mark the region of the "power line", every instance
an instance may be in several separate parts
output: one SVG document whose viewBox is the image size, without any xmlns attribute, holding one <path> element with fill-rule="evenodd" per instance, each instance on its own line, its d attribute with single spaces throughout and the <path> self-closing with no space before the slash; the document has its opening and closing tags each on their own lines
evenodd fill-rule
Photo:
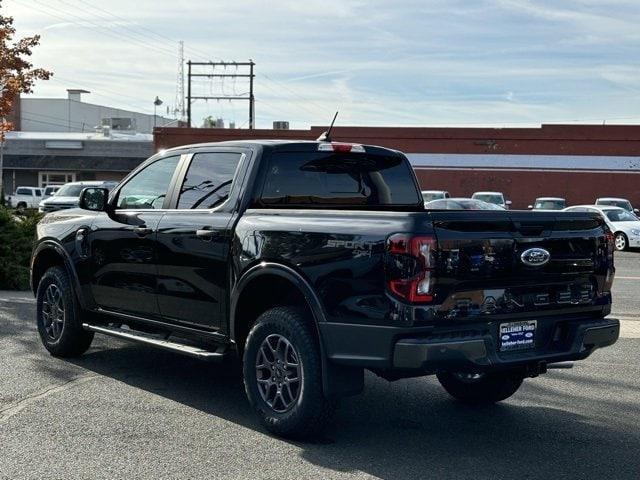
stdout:
<svg viewBox="0 0 640 480">
<path fill-rule="evenodd" d="M 64 22 L 86 27 L 88 24 L 96 27 L 98 33 L 115 38 L 119 40 L 123 40 L 123 36 L 128 37 L 129 40 L 146 48 L 154 50 L 159 53 L 175 58 L 175 54 L 173 52 L 143 41 L 133 36 L 121 33 L 116 34 L 111 32 L 112 28 L 108 26 L 98 24 L 74 14 L 62 9 L 58 10 L 42 3 L 38 0 L 32 0 L 28 3 L 25 3 L 21 0 L 11 0 L 17 3 L 63 21 Z M 75 21 L 52 12 L 51 10 L 65 14 L 80 20 L 81 21 Z M 41 8 L 35 7 L 32 2 L 37 3 Z M 43 6 L 47 10 L 42 10 Z"/>
<path fill-rule="evenodd" d="M 115 14 L 103 8 L 96 6 L 85 0 L 76 0 L 94 9 L 114 18 L 128 23 L 130 20 Z M 175 45 L 176 40 L 166 35 L 158 33 L 155 31 L 145 27 L 136 22 L 136 25 L 138 29 L 148 32 L 155 37 Z M 200 57 L 206 60 L 215 60 L 222 61 L 222 59 L 214 57 L 204 52 L 192 47 L 187 47 L 187 51 L 193 52 L 195 57 Z M 151 38 L 148 34 L 146 37 Z M 127 28 L 123 26 L 120 28 Z"/>
</svg>

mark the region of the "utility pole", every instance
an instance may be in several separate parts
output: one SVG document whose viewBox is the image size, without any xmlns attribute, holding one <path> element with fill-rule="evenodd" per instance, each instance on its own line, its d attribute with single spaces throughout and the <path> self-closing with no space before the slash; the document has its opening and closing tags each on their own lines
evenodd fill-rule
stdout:
<svg viewBox="0 0 640 480">
<path fill-rule="evenodd" d="M 179 41 L 179 55 L 178 70 L 176 84 L 176 92 L 173 112 L 175 117 L 177 117 L 180 121 L 184 121 L 186 116 L 185 108 L 184 73 L 184 41 Z"/>
<path fill-rule="evenodd" d="M 192 121 L 191 108 L 191 103 L 195 100 L 249 100 L 249 129 L 255 128 L 255 100 L 253 86 L 254 88 L 254 69 L 255 63 L 251 60 L 248 62 L 187 62 L 188 67 L 187 98 L 187 122 L 190 127 Z M 234 95 L 192 96 L 192 78 L 201 78 L 249 78 L 249 90 L 248 97 L 246 94 Z M 208 67 L 212 68 L 214 72 L 216 67 L 222 67 L 226 70 L 227 67 L 232 67 L 248 69 L 248 73 L 193 73 L 191 67 Z"/>
<path fill-rule="evenodd" d="M 254 100 L 255 102 L 253 90 L 254 75 L 253 71 L 255 63 L 250 59 L 250 83 L 249 118 L 249 129 L 254 129 Z"/>
<path fill-rule="evenodd" d="M 190 60 L 187 62 L 188 66 L 188 82 L 187 105 L 187 126 L 191 128 L 191 102 L 192 104 L 191 95 L 191 79 L 192 63 Z"/>
</svg>

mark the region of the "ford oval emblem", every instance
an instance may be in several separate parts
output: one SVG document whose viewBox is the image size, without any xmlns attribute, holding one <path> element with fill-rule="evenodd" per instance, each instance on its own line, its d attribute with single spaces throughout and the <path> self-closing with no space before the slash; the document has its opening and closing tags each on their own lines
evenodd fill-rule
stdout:
<svg viewBox="0 0 640 480">
<path fill-rule="evenodd" d="M 526 250 L 521 254 L 520 258 L 523 263 L 528 266 L 536 267 L 541 266 L 547 263 L 550 259 L 550 254 L 547 250 L 540 248 L 531 248 Z"/>
</svg>

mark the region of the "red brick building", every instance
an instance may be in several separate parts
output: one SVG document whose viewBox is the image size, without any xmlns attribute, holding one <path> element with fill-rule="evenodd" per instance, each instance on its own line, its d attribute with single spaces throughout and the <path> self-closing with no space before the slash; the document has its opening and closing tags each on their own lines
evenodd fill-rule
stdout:
<svg viewBox="0 0 640 480">
<path fill-rule="evenodd" d="M 640 125 L 619 126 L 589 125 L 543 125 L 539 128 L 431 128 L 395 127 L 336 127 L 332 135 L 334 140 L 378 145 L 403 151 L 411 161 L 423 189 L 440 189 L 450 191 L 453 196 L 469 196 L 475 191 L 483 190 L 502 191 L 513 203 L 513 208 L 525 208 L 538 196 L 554 196 L 565 197 L 569 204 L 593 203 L 598 196 L 617 196 L 627 198 L 636 206 L 640 206 Z M 155 145 L 157 150 L 185 144 L 240 139 L 276 138 L 313 140 L 318 137 L 327 127 L 312 127 L 308 130 L 258 130 L 159 128 L 154 131 Z"/>
</svg>

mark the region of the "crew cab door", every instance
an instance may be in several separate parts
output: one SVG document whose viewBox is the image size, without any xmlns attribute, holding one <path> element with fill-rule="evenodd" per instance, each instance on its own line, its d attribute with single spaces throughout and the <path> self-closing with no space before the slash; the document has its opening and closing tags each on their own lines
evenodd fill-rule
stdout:
<svg viewBox="0 0 640 480">
<path fill-rule="evenodd" d="M 229 286 L 229 268 L 228 261 L 239 189 L 246 159 L 250 158 L 250 152 L 239 149 L 218 149 L 195 150 L 185 163 L 173 193 L 172 206 L 160 221 L 157 237 L 158 247 L 158 297 L 160 313 L 166 322 L 218 329 L 226 315 Z"/>
<path fill-rule="evenodd" d="M 167 194 L 180 160 L 180 155 L 175 154 L 153 161 L 130 177 L 117 189 L 111 201 L 113 211 L 102 213 L 96 217 L 87 236 L 90 289 L 94 300 L 98 307 L 105 310 L 147 317 L 159 317 L 157 297 L 157 270 L 156 261 L 157 239 L 157 227 L 168 201 Z"/>
</svg>

